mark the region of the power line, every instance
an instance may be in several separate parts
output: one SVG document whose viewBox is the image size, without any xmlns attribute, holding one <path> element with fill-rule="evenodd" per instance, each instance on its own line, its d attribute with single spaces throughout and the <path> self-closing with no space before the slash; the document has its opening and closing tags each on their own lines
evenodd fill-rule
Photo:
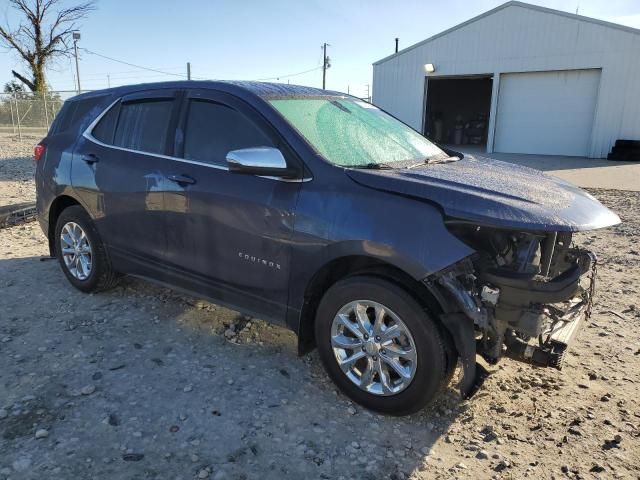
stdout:
<svg viewBox="0 0 640 480">
<path fill-rule="evenodd" d="M 288 78 L 312 72 L 320 69 L 324 67 L 322 66 L 316 66 L 314 68 L 300 72 L 295 73 L 291 74 L 276 76 L 277 77 L 264 78 L 256 79 L 256 81 L 261 81 L 278 80 L 281 78 Z"/>
<path fill-rule="evenodd" d="M 137 68 L 136 70 L 118 71 L 113 72 L 111 71 L 96 73 L 88 73 L 83 75 L 83 77 L 104 77 L 107 75 L 117 76 L 120 75 L 128 75 L 133 74 L 139 72 Z M 180 67 L 163 67 L 162 70 L 184 70 L 184 66 Z"/>
<path fill-rule="evenodd" d="M 167 75 L 180 77 L 185 79 L 186 75 L 185 74 L 181 74 L 169 72 L 164 71 L 148 67 L 141 66 L 117 59 L 104 55 L 91 51 L 85 48 L 80 48 L 84 51 L 90 54 L 112 61 L 123 64 L 140 69 L 162 74 Z"/>
<path fill-rule="evenodd" d="M 186 78 L 187 75 L 179 73 L 169 72 L 154 68 L 138 65 L 95 52 L 83 47 L 79 47 L 79 49 L 84 51 L 89 54 L 93 55 L 115 62 L 130 66 L 136 68 L 152 72 L 163 75 L 176 76 L 174 77 Z M 281 75 L 265 78 L 256 79 L 255 81 L 263 81 L 278 80 L 284 78 L 289 78 L 297 76 L 316 71 L 324 67 L 321 65 L 310 69 L 294 73 Z M 191 77 L 195 79 L 205 80 L 210 78 L 202 77 Z"/>
</svg>

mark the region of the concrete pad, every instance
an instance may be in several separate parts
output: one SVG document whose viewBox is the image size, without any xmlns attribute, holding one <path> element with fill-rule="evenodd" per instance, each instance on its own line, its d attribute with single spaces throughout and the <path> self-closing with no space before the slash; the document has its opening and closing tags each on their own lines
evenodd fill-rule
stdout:
<svg viewBox="0 0 640 480">
<path fill-rule="evenodd" d="M 640 191 L 640 162 L 611 161 L 602 159 L 593 159 L 581 157 L 554 156 L 496 153 L 486 153 L 483 148 L 476 146 L 451 146 L 446 147 L 463 153 L 476 154 L 482 156 L 529 167 L 544 171 L 549 174 L 566 180 L 584 188 L 595 188 L 619 190 Z"/>
</svg>

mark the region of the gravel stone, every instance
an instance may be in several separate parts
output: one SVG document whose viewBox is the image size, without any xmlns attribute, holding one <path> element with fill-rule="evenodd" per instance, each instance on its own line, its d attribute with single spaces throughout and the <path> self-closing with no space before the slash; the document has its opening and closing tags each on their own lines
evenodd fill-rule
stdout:
<svg viewBox="0 0 640 480">
<path fill-rule="evenodd" d="M 86 386 L 85 386 L 80 390 L 81 394 L 87 396 L 93 394 L 96 390 L 96 389 L 95 385 L 88 385 Z"/>
<path fill-rule="evenodd" d="M 19 457 L 19 458 L 15 460 L 12 464 L 13 469 L 17 472 L 24 472 L 30 468 L 32 463 L 32 462 L 31 458 L 27 457 Z"/>
<path fill-rule="evenodd" d="M 484 450 L 479 450 L 476 455 L 476 458 L 483 460 L 485 460 L 489 458 L 489 454 Z"/>
</svg>

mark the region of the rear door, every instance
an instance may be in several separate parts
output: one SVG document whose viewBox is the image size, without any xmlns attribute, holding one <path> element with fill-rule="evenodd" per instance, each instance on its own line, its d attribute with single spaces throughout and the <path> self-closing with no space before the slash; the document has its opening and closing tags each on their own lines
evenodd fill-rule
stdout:
<svg viewBox="0 0 640 480">
<path fill-rule="evenodd" d="M 182 222 L 173 222 L 168 234 L 168 258 L 195 286 L 206 289 L 206 293 L 219 301 L 274 320 L 284 320 L 287 305 L 291 250 L 290 243 L 295 217 L 295 208 L 301 182 L 228 172 L 226 154 L 231 150 L 255 147 L 275 147 L 280 149 L 290 165 L 299 161 L 281 140 L 272 127 L 249 106 L 233 96 L 219 92 L 194 90 L 185 95 L 178 132 L 175 155 L 182 160 L 174 163 L 173 175 L 184 177 L 189 183 L 185 183 L 187 215 L 182 216 Z M 167 192 L 167 205 L 181 205 L 183 200 L 176 192 Z"/>
<path fill-rule="evenodd" d="M 95 127 L 83 138 L 75 152 L 72 176 L 74 187 L 91 210 L 102 239 L 109 247 L 115 263 L 126 272 L 145 273 L 151 262 L 164 262 L 166 253 L 166 219 L 164 209 L 164 191 L 180 188 L 166 176 L 172 168 L 171 154 L 177 111 L 177 92 L 173 90 L 153 90 L 126 96 L 115 102 L 107 112 L 95 122 Z"/>
<path fill-rule="evenodd" d="M 36 165 L 35 177 L 37 194 L 37 209 L 42 218 L 48 220 L 48 210 L 53 200 L 60 195 L 67 194 L 71 183 L 72 158 L 78 139 L 94 117 L 100 114 L 110 103 L 108 95 L 92 95 L 75 99 L 67 100 L 56 117 L 47 136 L 40 142 L 46 145 L 46 154 Z"/>
</svg>

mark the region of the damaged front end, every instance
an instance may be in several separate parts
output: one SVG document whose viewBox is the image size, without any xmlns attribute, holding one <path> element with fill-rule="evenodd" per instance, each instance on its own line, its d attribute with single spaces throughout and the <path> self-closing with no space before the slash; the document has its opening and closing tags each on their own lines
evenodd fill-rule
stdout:
<svg viewBox="0 0 640 480">
<path fill-rule="evenodd" d="M 468 398 L 477 390 L 487 373 L 476 361 L 476 354 L 480 354 L 487 362 L 494 364 L 503 356 L 535 365 L 560 369 L 567 351 L 584 321 L 590 316 L 596 277 L 596 255 L 572 244 L 572 234 L 568 232 L 524 232 L 478 226 L 463 222 L 449 222 L 448 227 L 456 236 L 475 249 L 476 254 L 427 279 L 433 290 L 437 288 L 453 307 L 442 315 L 443 322 L 452 335 L 462 362 L 464 374 L 460 387 L 463 397 Z"/>
</svg>

